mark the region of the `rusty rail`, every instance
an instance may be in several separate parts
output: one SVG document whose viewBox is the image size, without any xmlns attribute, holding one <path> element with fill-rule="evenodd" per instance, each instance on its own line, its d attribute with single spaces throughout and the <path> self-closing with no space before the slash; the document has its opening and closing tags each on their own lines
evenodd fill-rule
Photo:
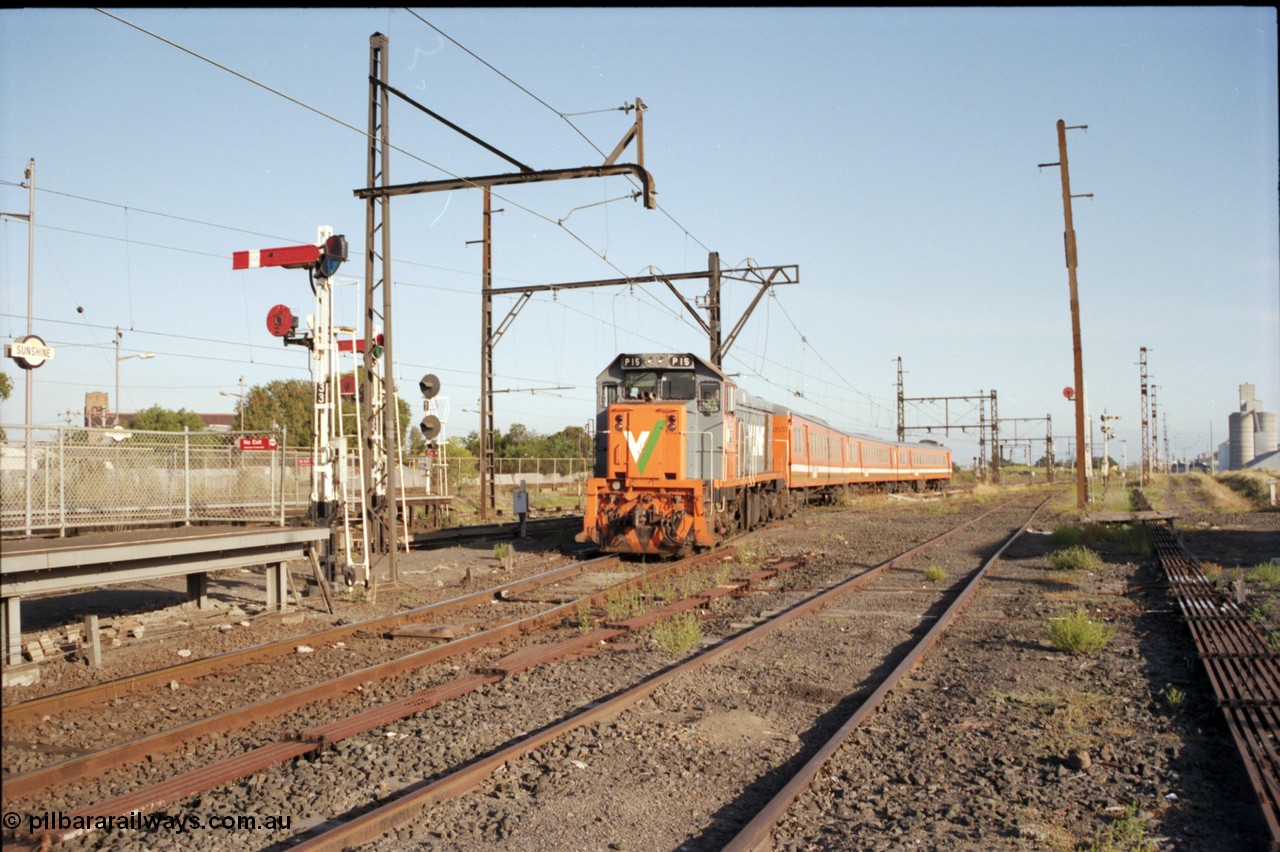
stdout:
<svg viewBox="0 0 1280 852">
<path fill-rule="evenodd" d="M 358 632 L 377 633 L 405 624 L 428 619 L 456 609 L 484 603 L 495 596 L 518 593 L 581 573 L 614 565 L 620 561 L 617 557 L 609 556 L 567 565 L 488 589 L 392 614 L 219 654 L 72 690 L 66 691 L 4 707 L 2 724 L 6 730 L 39 723 L 44 716 L 108 701 L 175 681 L 183 684 L 221 672 L 237 670 L 247 665 L 259 664 L 294 654 L 298 643 L 320 646 L 349 638 Z"/>
<path fill-rule="evenodd" d="M 628 632 L 644 628 L 656 620 L 650 612 L 561 642 L 532 644 L 515 651 L 478 672 L 372 707 L 346 718 L 301 732 L 298 736 L 266 744 L 242 753 L 71 813 L 72 821 L 92 821 L 99 817 L 118 817 L 155 810 L 270 766 L 315 753 L 334 743 L 430 709 L 535 666 L 597 650 L 601 644 Z M 806 563 L 808 556 L 776 563 L 739 580 L 677 602 L 655 612 L 666 615 L 704 605 L 710 597 L 744 592 L 749 585 Z M 85 832 L 71 829 L 42 831 L 37 840 L 43 848 L 75 838 Z M 722 558 L 724 554 L 705 554 L 659 568 L 653 574 L 662 575 Z M 595 603 L 608 593 L 600 592 L 588 597 Z"/>
<path fill-rule="evenodd" d="M 199 737 L 235 730 L 288 712 L 309 704 L 332 699 L 366 683 L 374 682 L 419 669 L 458 654 L 554 625 L 573 614 L 572 605 L 566 604 L 514 621 L 499 620 L 495 627 L 440 645 L 424 649 L 330 679 L 181 725 L 43 767 L 3 778 L 4 800 L 10 802 L 39 793 L 53 785 L 97 776 L 119 766 L 176 748 Z M 499 587 L 504 590 L 527 590 L 539 582 L 580 573 L 585 563 L 579 563 Z M 442 606 L 460 605 L 464 601 L 473 603 L 493 599 L 495 589 L 447 601 Z M 378 624 L 385 628 L 389 619 L 375 619 L 359 625 Z M 421 613 L 429 606 L 388 618 L 393 621 L 409 613 Z M 285 640 L 291 652 L 299 637 Z M 607 557 L 596 564 L 613 562 L 614 557 Z M 256 651 L 281 644 L 272 644 L 249 650 Z M 329 636 L 330 630 L 308 637 Z"/>
<path fill-rule="evenodd" d="M 1280 656 L 1238 604 L 1220 595 L 1201 570 L 1199 561 L 1181 547 L 1168 524 L 1148 524 L 1159 560 L 1184 617 L 1257 797 L 1275 846 L 1280 844 L 1280 744 Z"/>
<path fill-rule="evenodd" d="M 785 814 L 797 797 L 810 786 L 820 770 L 844 743 L 852 733 L 879 705 L 885 697 L 919 662 L 933 647 L 940 637 L 975 595 L 980 583 L 988 571 L 1024 532 L 1049 498 L 1045 498 L 1032 512 L 1025 523 L 972 575 L 961 592 L 907 655 L 835 733 L 805 764 L 735 837 L 725 848 L 725 852 L 744 852 L 755 849 L 765 842 L 776 824 Z"/>
<path fill-rule="evenodd" d="M 584 725 L 609 718 L 649 697 L 660 687 L 679 676 L 696 671 L 725 655 L 730 654 L 761 640 L 776 630 L 819 611 L 832 602 L 858 589 L 886 571 L 946 540 L 997 511 L 997 507 L 854 577 L 809 598 L 765 621 L 656 674 L 610 698 L 552 724 L 432 782 L 421 782 L 408 788 L 399 796 L 327 831 L 307 838 L 290 848 L 300 850 L 342 850 L 375 840 L 396 827 L 411 820 L 434 803 L 462 795 L 476 788 L 499 767 Z M 638 616 L 645 624 L 651 620 L 645 616 Z"/>
</svg>

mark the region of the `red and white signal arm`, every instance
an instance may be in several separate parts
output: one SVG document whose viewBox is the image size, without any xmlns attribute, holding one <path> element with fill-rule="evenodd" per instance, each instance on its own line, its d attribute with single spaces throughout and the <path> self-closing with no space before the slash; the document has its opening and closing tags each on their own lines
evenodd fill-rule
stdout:
<svg viewBox="0 0 1280 852">
<path fill-rule="evenodd" d="M 239 447 L 241 451 L 262 450 L 276 450 L 278 447 L 278 440 L 274 437 L 241 437 L 239 440 Z"/>
<path fill-rule="evenodd" d="M 1073 400 L 1075 395 L 1075 391 L 1073 387 L 1069 386 L 1063 387 L 1063 394 L 1065 398 L 1069 401 Z"/>
<path fill-rule="evenodd" d="M 320 260 L 320 246 L 310 244 L 249 251 L 237 251 L 233 253 L 233 270 L 260 268 L 275 266 L 287 268 L 304 268 L 313 266 Z"/>
</svg>

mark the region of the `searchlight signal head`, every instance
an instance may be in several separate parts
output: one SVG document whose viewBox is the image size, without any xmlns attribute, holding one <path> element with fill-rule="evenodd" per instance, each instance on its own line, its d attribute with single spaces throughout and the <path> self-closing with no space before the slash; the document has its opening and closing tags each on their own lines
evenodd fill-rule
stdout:
<svg viewBox="0 0 1280 852">
<path fill-rule="evenodd" d="M 348 259 L 348 249 L 345 235 L 333 235 L 326 240 L 322 249 L 320 258 L 316 264 L 316 274 L 322 278 L 328 278 L 336 274 L 338 267 Z"/>
</svg>

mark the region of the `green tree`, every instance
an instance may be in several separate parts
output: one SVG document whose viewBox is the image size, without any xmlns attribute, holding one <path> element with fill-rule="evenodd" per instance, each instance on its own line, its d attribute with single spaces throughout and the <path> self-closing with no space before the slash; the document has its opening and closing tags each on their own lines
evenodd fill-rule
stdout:
<svg viewBox="0 0 1280 852">
<path fill-rule="evenodd" d="M 7 400 L 13 391 L 13 383 L 8 374 L 0 371 L 0 400 Z M 7 437 L 2 429 L 0 429 L 0 443 L 7 443 Z"/>
<path fill-rule="evenodd" d="M 505 434 L 499 429 L 494 430 L 494 457 L 499 458 L 570 458 L 589 457 L 595 449 L 590 435 L 581 427 L 571 426 L 551 435 L 542 435 L 520 423 L 514 423 Z M 462 442 L 470 456 L 479 455 L 479 434 L 473 430 Z"/>
<path fill-rule="evenodd" d="M 204 429 L 204 424 L 199 415 L 184 408 L 176 411 L 154 405 L 135 414 L 129 424 L 132 430 L 178 432 L 188 427 L 191 431 L 200 431 Z"/>
<path fill-rule="evenodd" d="M 312 426 L 314 389 L 313 383 L 306 379 L 273 380 L 269 384 L 253 386 L 236 407 L 237 421 L 243 413 L 244 431 L 272 431 L 278 428 L 288 428 L 287 440 L 290 446 L 310 446 L 313 438 Z M 358 412 L 353 399 L 343 398 L 340 409 L 345 431 L 354 446 Z M 397 406 L 402 436 L 407 433 L 412 420 L 412 412 L 407 401 L 400 398 Z M 414 423 L 413 433 L 405 449 L 408 453 L 421 444 L 421 436 Z"/>
<path fill-rule="evenodd" d="M 251 432 L 266 432 L 287 429 L 287 439 L 290 446 L 310 446 L 312 441 L 313 384 L 308 380 L 302 379 L 273 380 L 265 385 L 255 385 L 247 391 L 236 407 L 237 421 L 243 423 L 243 430 Z"/>
</svg>

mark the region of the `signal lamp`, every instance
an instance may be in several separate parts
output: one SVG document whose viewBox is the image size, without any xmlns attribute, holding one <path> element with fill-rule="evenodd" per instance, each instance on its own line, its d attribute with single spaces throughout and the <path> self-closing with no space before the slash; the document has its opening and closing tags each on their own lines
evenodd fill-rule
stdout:
<svg viewBox="0 0 1280 852">
<path fill-rule="evenodd" d="M 269 310 L 267 316 L 267 327 L 270 334 L 277 337 L 288 337 L 296 331 L 298 322 L 296 317 L 287 306 L 278 304 Z"/>
<path fill-rule="evenodd" d="M 335 235 L 328 238 L 324 244 L 322 256 L 316 264 L 316 274 L 322 278 L 328 278 L 335 274 L 341 263 L 347 260 L 348 254 L 347 243 L 343 235 Z"/>
</svg>

